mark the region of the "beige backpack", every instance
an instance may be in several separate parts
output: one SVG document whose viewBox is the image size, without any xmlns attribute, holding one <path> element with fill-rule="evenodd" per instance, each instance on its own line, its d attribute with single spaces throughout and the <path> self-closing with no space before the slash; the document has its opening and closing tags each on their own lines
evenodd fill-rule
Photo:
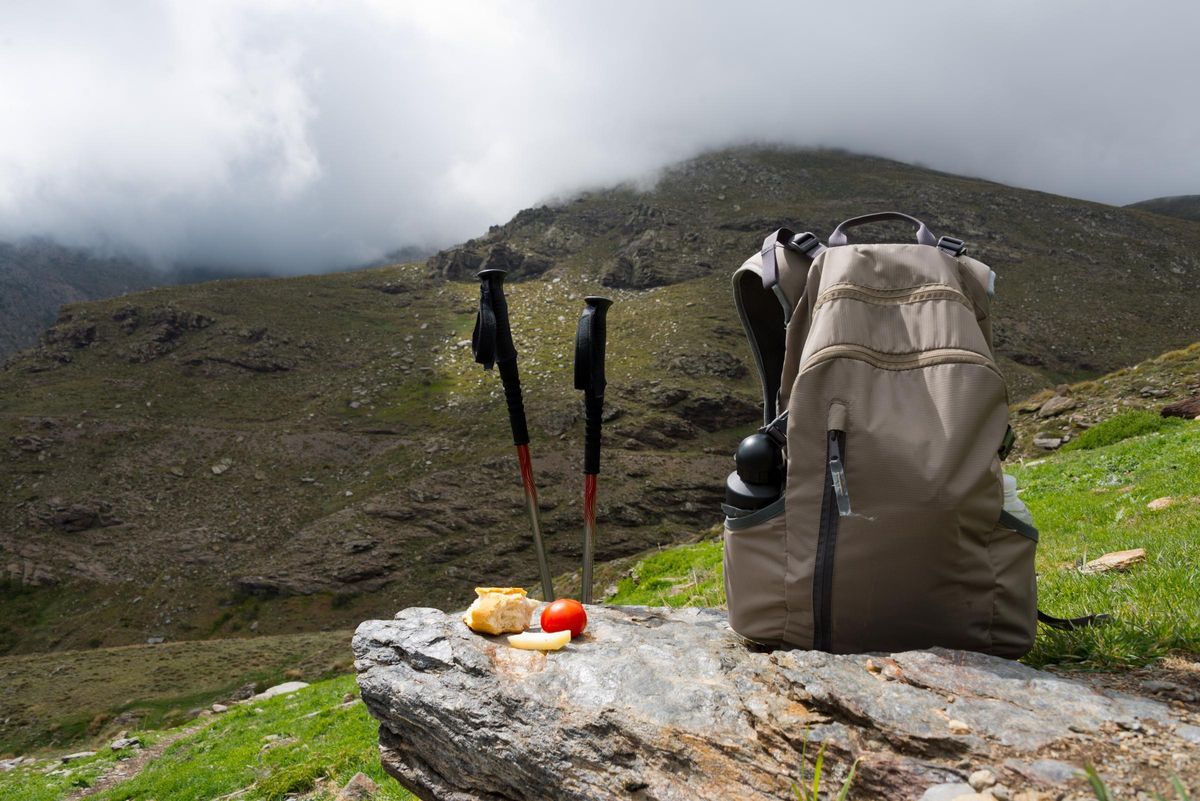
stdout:
<svg viewBox="0 0 1200 801">
<path fill-rule="evenodd" d="M 780 229 L 733 276 L 734 293 L 762 382 L 765 426 L 738 449 L 738 469 L 727 479 L 724 563 L 730 625 L 743 636 L 762 643 L 841 652 L 892 651 L 935 646 L 961 648 L 1017 658 L 1031 649 L 1038 619 L 1034 559 L 1038 531 L 1003 510 L 1001 461 L 1011 446 L 1006 387 L 993 355 L 989 306 L 996 275 L 984 264 L 965 255 L 962 240 L 934 236 L 921 221 L 893 211 L 846 220 L 823 245 L 812 234 Z M 847 244 L 846 229 L 881 220 L 903 220 L 917 227 L 916 244 Z M 1069 629 L 1088 620 L 1043 619 Z"/>
</svg>

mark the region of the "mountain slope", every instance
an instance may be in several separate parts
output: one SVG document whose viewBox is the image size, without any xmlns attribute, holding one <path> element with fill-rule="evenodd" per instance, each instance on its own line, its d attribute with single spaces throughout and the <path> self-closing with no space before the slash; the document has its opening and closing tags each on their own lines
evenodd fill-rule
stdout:
<svg viewBox="0 0 1200 801">
<path fill-rule="evenodd" d="M 60 246 L 44 240 L 32 240 L 19 243 L 0 243 L 0 360 L 17 350 L 34 345 L 39 334 L 54 322 L 59 307 L 66 303 L 114 296 L 164 283 L 164 275 L 148 265 L 125 259 L 96 257 L 87 251 Z"/>
<path fill-rule="evenodd" d="M 667 171 L 654 189 L 616 187 L 522 213 L 485 236 L 418 264 L 289 279 L 220 281 L 68 307 L 41 347 L 14 358 L 0 375 L 0 488 L 0 564 L 10 583 L 0 594 L 0 650 L 23 651 L 258 631 L 272 634 L 342 625 L 412 604 L 462 606 L 476 584 L 532 584 L 536 575 L 498 377 L 473 364 L 468 346 L 478 289 L 470 275 L 484 264 L 512 270 L 509 292 L 552 568 L 561 573 L 579 565 L 580 404 L 571 382 L 572 336 L 584 294 L 610 293 L 608 422 L 600 498 L 599 561 L 690 538 L 718 520 L 721 482 L 736 444 L 758 418 L 749 357 L 728 290 L 728 274 L 781 222 L 826 233 L 841 219 L 866 210 L 898 207 L 923 217 L 937 232 L 959 235 L 999 272 L 997 340 L 1014 398 L 1066 378 L 1118 367 L 1194 340 L 1200 297 L 1188 290 L 1200 275 L 1200 233 L 1189 223 L 833 152 L 744 149 L 708 154 Z"/>
<path fill-rule="evenodd" d="M 1125 208 L 1132 208 L 1191 221 L 1200 221 L 1200 195 L 1181 195 L 1156 198 L 1130 204 Z"/>
</svg>

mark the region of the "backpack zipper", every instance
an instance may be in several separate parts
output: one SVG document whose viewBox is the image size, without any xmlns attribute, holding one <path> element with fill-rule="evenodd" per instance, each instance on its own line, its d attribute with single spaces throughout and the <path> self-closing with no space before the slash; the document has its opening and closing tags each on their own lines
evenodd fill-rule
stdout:
<svg viewBox="0 0 1200 801">
<path fill-rule="evenodd" d="M 934 283 L 898 289 L 881 289 L 842 282 L 831 286 L 819 295 L 814 306 L 814 312 L 826 303 L 837 299 L 850 298 L 878 305 L 897 305 L 935 300 L 949 300 L 959 303 L 974 311 L 972 303 L 960 290 L 946 284 Z"/>
<path fill-rule="evenodd" d="M 822 348 L 808 357 L 801 366 L 800 373 L 826 361 L 841 358 L 849 358 L 865 362 L 879 369 L 896 370 L 906 370 L 948 363 L 971 363 L 987 367 L 1000 376 L 999 372 L 991 358 L 977 352 L 959 348 L 939 348 L 913 353 L 898 354 L 886 353 L 863 346 L 850 344 L 840 344 Z"/>
<path fill-rule="evenodd" d="M 844 458 L 846 447 L 846 432 L 832 429 L 827 432 L 827 456 L 823 497 L 814 567 L 813 595 L 814 633 L 813 647 L 818 650 L 831 651 L 831 601 L 834 558 L 840 517 L 850 514 L 850 499 L 844 466 Z"/>
</svg>

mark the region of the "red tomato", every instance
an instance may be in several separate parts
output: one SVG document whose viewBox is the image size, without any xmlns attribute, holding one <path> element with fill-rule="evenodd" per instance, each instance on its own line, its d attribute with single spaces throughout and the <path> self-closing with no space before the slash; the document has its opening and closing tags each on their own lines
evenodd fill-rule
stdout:
<svg viewBox="0 0 1200 801">
<path fill-rule="evenodd" d="M 556 600 L 547 606 L 541 614 L 540 621 L 542 630 L 546 632 L 570 631 L 573 639 L 577 637 L 585 630 L 587 623 L 587 616 L 583 605 L 574 599 L 565 598 Z"/>
</svg>

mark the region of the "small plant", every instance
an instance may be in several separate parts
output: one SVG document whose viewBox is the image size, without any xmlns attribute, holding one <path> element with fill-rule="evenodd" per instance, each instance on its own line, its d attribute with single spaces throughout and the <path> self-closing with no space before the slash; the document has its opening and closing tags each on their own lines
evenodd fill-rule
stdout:
<svg viewBox="0 0 1200 801">
<path fill-rule="evenodd" d="M 806 784 L 804 777 L 804 768 L 809 738 L 809 732 L 806 728 L 801 755 L 801 772 L 799 781 L 792 784 L 792 791 L 797 801 L 820 801 L 821 795 L 821 785 L 824 766 L 824 757 L 826 749 L 826 743 L 822 743 L 815 759 L 811 781 Z M 835 796 L 826 795 L 834 801 L 845 801 L 851 788 L 860 759 L 856 759 L 852 764 L 848 773 L 840 788 Z"/>
<path fill-rule="evenodd" d="M 1090 763 L 1085 763 L 1084 772 L 1090 786 L 1098 801 L 1116 801 L 1099 775 L 1095 767 Z M 1191 801 L 1191 796 L 1178 777 L 1173 775 L 1171 781 L 1173 789 L 1173 801 Z M 1155 792 L 1152 797 L 1157 801 L 1169 801 L 1162 794 Z"/>
</svg>

